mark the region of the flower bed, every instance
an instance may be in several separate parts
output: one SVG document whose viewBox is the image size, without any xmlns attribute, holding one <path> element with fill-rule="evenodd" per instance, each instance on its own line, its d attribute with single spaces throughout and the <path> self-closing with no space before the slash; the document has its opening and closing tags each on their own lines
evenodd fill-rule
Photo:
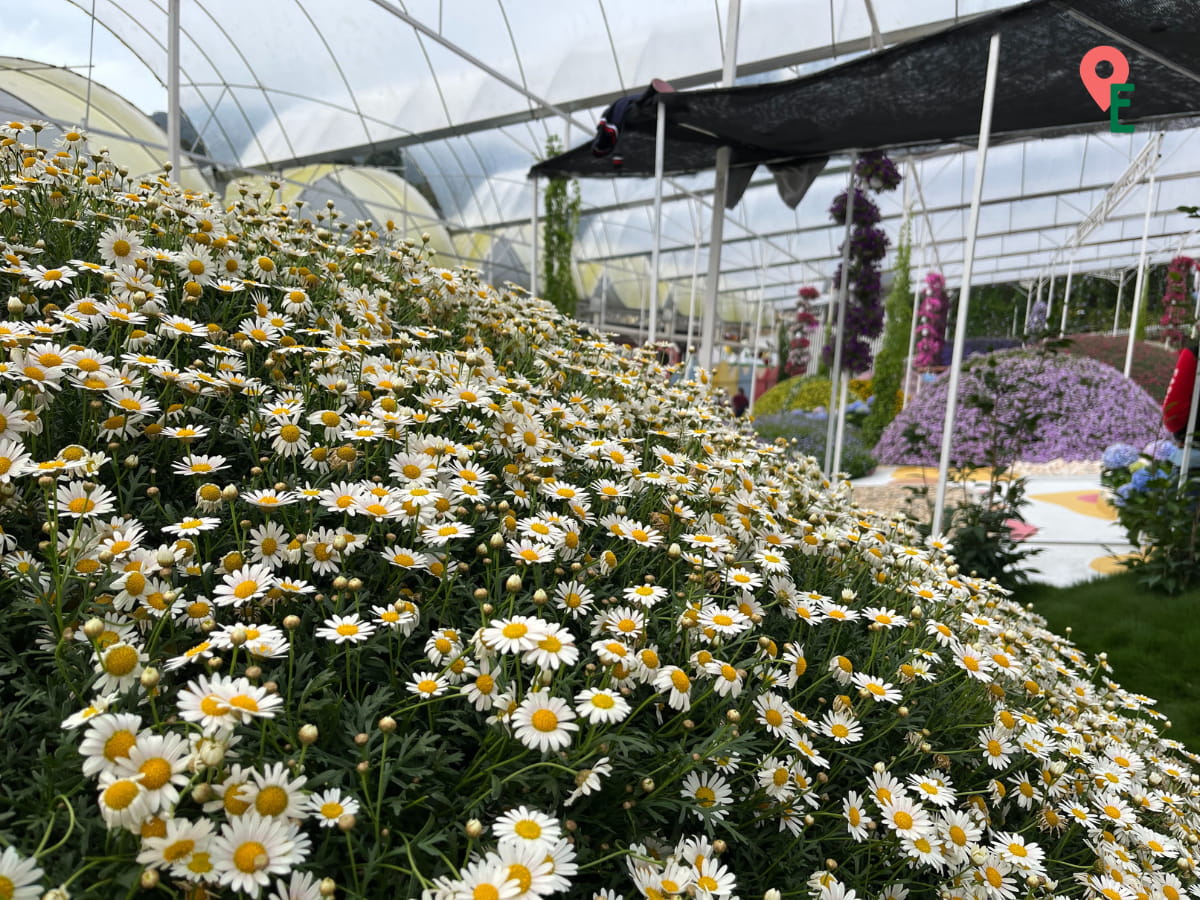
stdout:
<svg viewBox="0 0 1200 900">
<path fill-rule="evenodd" d="M 1144 390 L 1107 365 L 1085 357 L 1059 356 L 1046 366 L 1023 351 L 1005 351 L 991 356 L 1000 364 L 1000 374 L 1022 393 L 1003 392 L 995 398 L 994 418 L 1002 424 L 1019 399 L 1045 415 L 1034 439 L 1025 446 L 1011 448 L 1015 459 L 1036 463 L 1057 460 L 1096 460 L 1114 440 L 1142 445 L 1162 435 L 1158 406 Z M 945 373 L 918 395 L 889 425 L 873 452 L 880 463 L 936 465 L 939 457 L 949 378 Z M 988 448 L 984 447 L 984 426 L 992 420 L 962 401 L 981 386 L 971 372 L 990 357 L 982 356 L 965 363 L 952 448 L 952 464 L 982 460 Z M 904 436 L 909 427 L 917 429 L 915 445 Z"/>
<path fill-rule="evenodd" d="M 806 460 L 795 461 L 724 424 L 704 384 L 674 383 L 651 356 L 622 351 L 536 300 L 481 284 L 472 272 L 433 266 L 421 243 L 323 211 L 309 221 L 252 189 L 227 212 L 160 179 L 130 182 L 71 137 L 61 157 L 14 142 L 0 151 L 0 221 L 9 301 L 0 370 L 3 554 L 0 894 L 9 897 L 219 897 L 522 900 L 537 897 L 852 897 L 1152 894 L 1193 889 L 1191 771 L 1147 699 L 1128 692 L 994 585 L 962 576 L 939 544 L 924 546 L 905 520 L 865 517 Z"/>
<path fill-rule="evenodd" d="M 1145 390 L 1155 402 L 1161 404 L 1165 396 L 1176 361 L 1177 352 L 1158 344 L 1147 341 L 1140 341 L 1135 344 L 1134 358 L 1130 374 L 1131 379 Z M 1107 364 L 1117 371 L 1123 373 L 1127 347 L 1127 337 L 1098 334 L 1071 335 L 1070 343 L 1065 352 L 1073 355 L 1086 356 Z"/>
</svg>

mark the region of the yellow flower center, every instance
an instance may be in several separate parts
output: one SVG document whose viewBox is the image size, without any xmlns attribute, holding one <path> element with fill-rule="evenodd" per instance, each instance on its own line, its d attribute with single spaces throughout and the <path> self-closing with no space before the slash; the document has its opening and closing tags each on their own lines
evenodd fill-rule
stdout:
<svg viewBox="0 0 1200 900">
<path fill-rule="evenodd" d="M 472 893 L 472 900 L 499 900 L 500 894 L 497 888 L 493 885 L 489 883 L 483 883 L 473 888 Z"/>
<path fill-rule="evenodd" d="M 114 762 L 119 758 L 127 757 L 131 748 L 136 744 L 136 736 L 133 732 L 124 729 L 115 732 L 107 739 L 104 745 L 103 754 L 108 761 Z"/>
<path fill-rule="evenodd" d="M 782 726 L 784 719 L 782 713 L 776 709 L 772 708 L 766 710 L 764 717 L 767 723 L 773 727 L 778 727 Z"/>
<path fill-rule="evenodd" d="M 256 700 L 252 697 L 246 694 L 237 694 L 229 699 L 229 705 L 247 712 L 259 712 L 259 706 Z"/>
<path fill-rule="evenodd" d="M 418 683 L 417 688 L 418 692 L 430 694 L 438 690 L 439 686 L 438 682 L 432 679 L 423 679 Z"/>
<path fill-rule="evenodd" d="M 68 508 L 73 514 L 80 515 L 85 514 L 92 511 L 96 505 L 94 501 L 87 497 L 77 497 L 71 499 L 68 504 Z"/>
<path fill-rule="evenodd" d="M 287 809 L 289 799 L 287 791 L 283 788 L 276 785 L 270 785 L 261 789 L 256 796 L 254 803 L 255 810 L 261 815 L 269 817 L 279 816 Z"/>
<path fill-rule="evenodd" d="M 900 829 L 906 830 L 911 828 L 913 824 L 913 818 L 907 811 L 899 810 L 893 814 L 893 823 Z"/>
<path fill-rule="evenodd" d="M 142 785 L 148 790 L 157 790 L 168 783 L 172 774 L 171 766 L 166 760 L 160 757 L 155 757 L 145 761 L 139 769 L 143 776 Z"/>
<path fill-rule="evenodd" d="M 716 796 L 712 788 L 705 786 L 699 786 L 696 790 L 695 796 L 701 806 L 706 807 L 710 807 L 714 805 L 716 801 Z"/>
<path fill-rule="evenodd" d="M 676 691 L 682 693 L 687 693 L 690 689 L 691 682 L 686 673 L 681 670 L 676 670 L 671 673 L 670 679 L 673 686 Z"/>
<path fill-rule="evenodd" d="M 528 627 L 524 623 L 514 622 L 505 625 L 502 630 L 503 637 L 510 639 L 518 639 L 525 636 L 528 631 Z"/>
<path fill-rule="evenodd" d="M 127 779 L 122 779 L 112 783 L 103 793 L 103 801 L 106 807 L 115 810 L 124 810 L 134 802 L 140 793 L 140 789 L 137 783 Z"/>
<path fill-rule="evenodd" d="M 339 635 L 346 636 L 353 636 L 358 634 L 359 630 L 358 626 L 352 623 L 342 623 L 337 626 L 336 630 Z"/>
<path fill-rule="evenodd" d="M 536 730 L 545 733 L 551 732 L 556 730 L 559 724 L 557 715 L 550 709 L 543 708 L 535 711 L 531 717 L 531 723 Z"/>
<path fill-rule="evenodd" d="M 138 652 L 131 646 L 127 645 L 115 646 L 104 656 L 104 668 L 107 673 L 119 678 L 129 675 L 134 669 L 138 662 Z"/>
<path fill-rule="evenodd" d="M 238 870 L 244 873 L 252 873 L 266 867 L 270 860 L 265 848 L 261 843 L 254 841 L 248 841 L 241 844 L 233 853 L 233 861 Z"/>
<path fill-rule="evenodd" d="M 615 705 L 615 701 L 611 695 L 604 693 L 594 695 L 591 699 L 592 706 L 602 709 L 612 709 Z"/>
</svg>

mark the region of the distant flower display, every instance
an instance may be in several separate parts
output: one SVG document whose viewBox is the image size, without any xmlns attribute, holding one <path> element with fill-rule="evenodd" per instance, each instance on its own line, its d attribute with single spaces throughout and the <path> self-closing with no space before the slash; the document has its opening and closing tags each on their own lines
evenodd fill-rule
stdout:
<svg viewBox="0 0 1200 900">
<path fill-rule="evenodd" d="M 819 296 L 819 291 L 810 285 L 799 289 L 799 302 L 794 319 L 789 329 L 788 344 L 788 353 L 784 366 L 784 377 L 791 377 L 806 374 L 809 354 L 808 349 L 811 343 L 807 335 L 820 324 L 818 319 L 811 311 L 810 302 Z"/>
<path fill-rule="evenodd" d="M 1014 385 L 1027 385 L 1021 391 L 1035 391 L 1047 414 L 1034 441 L 1019 451 L 1019 459 L 1028 462 L 1098 459 L 1114 442 L 1139 448 L 1162 436 L 1159 407 L 1146 391 L 1106 364 L 1084 357 L 1060 356 L 1044 367 L 1024 351 L 1005 351 L 994 355 L 1001 358 L 1004 377 Z M 949 377 L 941 376 L 902 411 L 884 432 L 874 452 L 880 463 L 937 465 Z M 959 407 L 951 453 L 954 462 L 983 458 L 986 420 L 978 410 Z M 977 358 L 965 367 L 959 390 L 960 399 L 981 387 L 974 370 Z M 1015 396 L 998 396 L 993 416 L 1003 423 L 1019 399 Z M 915 454 L 909 451 L 903 431 L 914 424 L 926 436 Z"/>
<path fill-rule="evenodd" d="M 948 300 L 945 291 L 945 279 L 940 273 L 932 272 L 926 275 L 924 297 L 918 311 L 917 335 L 914 363 L 918 367 L 938 366 L 945 341 L 945 331 L 947 322 Z"/>
<path fill-rule="evenodd" d="M 1188 337 L 1186 330 L 1194 321 L 1194 309 L 1191 288 L 1191 281 L 1196 261 L 1188 256 L 1177 256 L 1169 265 L 1166 277 L 1166 287 L 1163 298 L 1164 310 L 1159 321 L 1163 328 L 1163 338 L 1169 346 L 1180 347 Z"/>
</svg>

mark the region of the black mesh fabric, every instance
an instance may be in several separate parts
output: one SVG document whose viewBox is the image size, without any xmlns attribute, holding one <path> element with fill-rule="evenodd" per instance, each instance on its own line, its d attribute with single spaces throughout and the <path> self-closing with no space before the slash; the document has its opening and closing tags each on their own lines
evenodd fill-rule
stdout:
<svg viewBox="0 0 1200 900">
<path fill-rule="evenodd" d="M 1079 61 L 1093 47 L 1107 43 L 1121 49 L 1130 63 L 1131 105 L 1120 110 L 1120 120 L 1139 129 L 1192 126 L 1200 114 L 1200 0 L 1035 0 L 1025 3 L 800 79 L 769 84 L 668 94 L 660 98 L 667 108 L 666 174 L 685 174 L 713 167 L 717 146 L 731 146 L 733 166 L 808 160 L 857 149 L 916 150 L 946 144 L 973 145 L 978 133 L 990 35 L 1001 33 L 998 81 L 992 126 L 993 142 L 1108 130 L 1110 115 L 1095 103 L 1079 78 Z M 593 158 L 588 144 L 543 162 L 530 170 L 537 175 L 602 177 L 654 175 L 655 112 L 652 101 L 631 111 L 613 157 Z"/>
</svg>

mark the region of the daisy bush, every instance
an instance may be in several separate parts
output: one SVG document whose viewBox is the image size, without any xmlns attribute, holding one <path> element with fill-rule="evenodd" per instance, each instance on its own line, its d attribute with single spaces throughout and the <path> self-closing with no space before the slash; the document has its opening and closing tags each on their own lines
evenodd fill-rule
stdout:
<svg viewBox="0 0 1200 900">
<path fill-rule="evenodd" d="M 1191 753 L 1166 736 L 1163 718 L 993 584 L 961 575 L 943 543 L 921 541 L 906 519 L 879 517 L 850 505 L 846 483 L 825 484 L 814 463 L 731 428 L 702 381 L 674 383 L 651 355 L 621 350 L 533 298 L 482 284 L 471 270 L 440 268 L 418 240 L 402 240 L 386 223 L 346 222 L 333 210 L 278 205 L 269 188 L 249 189 L 227 210 L 162 178 L 132 180 L 81 142 L 40 148 L 13 125 L 0 152 L 0 277 L 9 297 L 0 353 L 0 522 L 3 526 L 0 897 L 316 897 L 510 900 L 559 895 L 584 898 L 1177 897 L 1193 894 L 1197 818 Z"/>
</svg>

